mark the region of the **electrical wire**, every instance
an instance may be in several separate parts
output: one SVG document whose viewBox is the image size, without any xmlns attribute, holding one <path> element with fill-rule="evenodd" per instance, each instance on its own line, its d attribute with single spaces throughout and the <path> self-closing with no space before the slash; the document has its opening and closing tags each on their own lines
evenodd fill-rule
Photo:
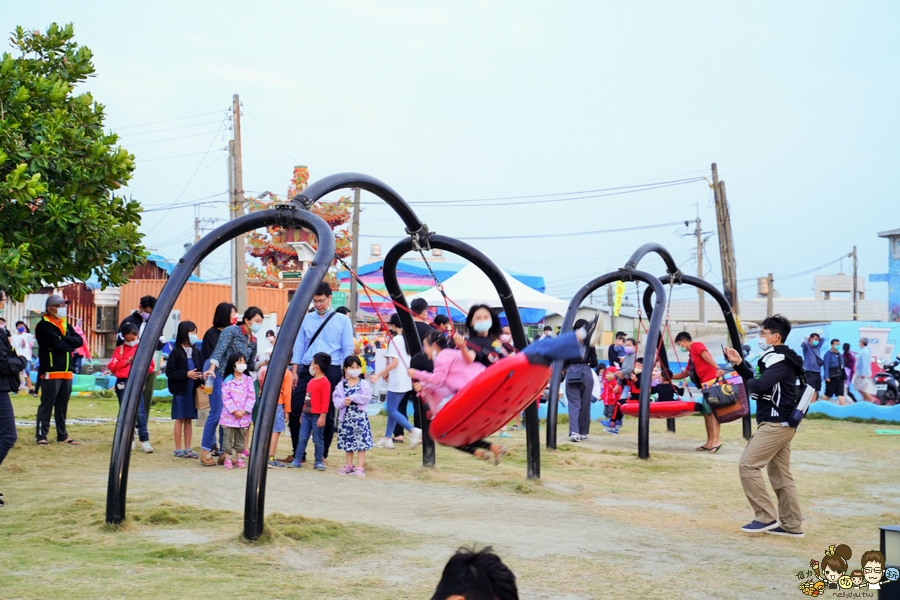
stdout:
<svg viewBox="0 0 900 600">
<path fill-rule="evenodd" d="M 148 141 L 135 143 L 126 144 L 130 147 L 143 145 L 177 140 L 206 135 L 210 133 L 218 133 L 221 129 L 221 125 L 220 128 L 214 131 L 208 131 L 182 136 L 157 140 Z"/>
<path fill-rule="evenodd" d="M 456 238 L 462 240 L 498 240 L 521 239 L 533 239 L 559 237 L 571 237 L 633 231 L 673 226 L 682 224 L 683 221 L 667 223 L 603 230 L 580 232 L 569 232 L 549 234 L 522 235 L 506 236 L 466 236 Z M 373 235 L 371 234 L 365 235 L 360 234 L 360 238 L 395 238 L 397 235 Z"/>
<path fill-rule="evenodd" d="M 162 129 L 152 130 L 141 132 L 127 133 L 119 136 L 139 136 L 151 134 L 184 129 L 206 125 L 215 124 L 219 122 L 218 120 L 215 121 L 206 121 L 206 122 L 188 125 L 183 125 L 175 127 Z"/>
<path fill-rule="evenodd" d="M 158 161 L 163 160 L 167 160 L 192 156 L 198 156 L 196 155 L 206 154 L 206 152 L 198 152 L 192 153 L 171 156 L 165 157 L 159 157 L 147 159 L 137 159 L 138 162 L 142 163 Z"/>
<path fill-rule="evenodd" d="M 117 130 L 126 129 L 153 125 L 184 120 L 205 116 L 213 114 L 220 114 L 222 113 L 221 109 L 216 111 L 208 112 L 190 116 L 153 122 L 141 124 L 120 127 L 112 128 L 110 129 Z"/>
</svg>

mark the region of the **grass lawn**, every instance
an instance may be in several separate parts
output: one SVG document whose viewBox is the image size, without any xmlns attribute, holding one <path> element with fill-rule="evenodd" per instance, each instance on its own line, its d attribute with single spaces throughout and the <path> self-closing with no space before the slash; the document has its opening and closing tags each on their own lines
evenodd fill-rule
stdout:
<svg viewBox="0 0 900 600">
<path fill-rule="evenodd" d="M 705 438 L 700 417 L 679 418 L 677 435 L 665 431 L 665 421 L 652 421 L 650 461 L 638 461 L 633 419 L 616 438 L 597 431 L 587 443 L 575 444 L 560 439 L 558 451 L 542 450 L 542 480 L 526 481 L 524 433 L 514 432 L 504 464 L 495 467 L 439 445 L 435 470 L 421 467 L 420 453 L 403 448 L 368 453 L 366 480 L 353 480 L 333 474 L 342 457 L 334 447 L 329 472 L 269 470 L 266 536 L 254 545 L 241 539 L 245 472 L 200 467 L 196 461 L 174 458 L 170 422 L 150 422 L 155 454 L 135 453 L 131 460 L 127 523 L 117 530 L 104 525 L 106 483 L 114 424 L 73 425 L 69 433 L 85 445 L 78 447 L 35 447 L 32 428 L 19 427 L 19 441 L 0 469 L 0 488 L 8 504 L 0 513 L 0 598 L 207 598 L 242 595 L 270 598 L 428 598 L 453 547 L 470 543 L 493 544 L 518 577 L 523 598 L 601 598 L 613 593 L 635 598 L 767 598 L 798 594 L 796 574 L 833 544 L 846 543 L 853 549 L 852 567 L 864 551 L 878 547 L 878 525 L 900 523 L 900 482 L 895 475 L 900 438 L 871 436 L 878 425 L 814 419 L 804 422 L 793 444 L 793 470 L 805 516 L 803 540 L 745 536 L 736 530 L 752 518 L 737 476 L 737 461 L 744 444 L 738 423 L 723 426 L 723 448 L 716 456 L 693 451 Z M 119 410 L 115 397 L 74 396 L 70 405 L 69 418 L 114 418 Z M 38 399 L 16 395 L 14 405 L 18 420 L 34 420 Z M 169 404 L 155 404 L 150 417 L 168 417 Z M 279 456 L 289 454 L 289 438 L 282 435 Z M 374 417 L 373 431 L 384 431 L 384 417 Z"/>
</svg>

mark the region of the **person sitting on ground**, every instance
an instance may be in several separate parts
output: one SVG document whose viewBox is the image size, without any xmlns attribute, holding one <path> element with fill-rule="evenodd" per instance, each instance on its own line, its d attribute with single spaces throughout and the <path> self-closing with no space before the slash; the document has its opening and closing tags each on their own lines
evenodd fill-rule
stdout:
<svg viewBox="0 0 900 600">
<path fill-rule="evenodd" d="M 107 366 L 112 375 L 116 377 L 115 391 L 120 407 L 122 402 L 124 392 L 131 370 L 138 343 L 138 328 L 132 323 L 124 323 L 119 331 L 123 336 L 123 343 L 114 350 L 110 361 Z M 145 453 L 153 453 L 154 450 L 149 441 L 148 423 L 143 401 L 139 401 L 136 424 L 142 449 Z M 148 371 L 153 371 L 155 367 L 152 360 Z M 132 449 L 134 449 L 133 432 L 132 430 Z M 143 381 L 138 373 L 138 379 Z"/>
<path fill-rule="evenodd" d="M 431 600 L 518 600 L 519 596 L 515 576 L 512 572 L 493 551 L 489 546 L 478 551 L 461 547 L 449 560 L 443 571 L 441 579 Z"/>
<path fill-rule="evenodd" d="M 724 375 L 724 370 L 720 368 L 702 343 L 693 341 L 691 335 L 686 331 L 682 331 L 675 337 L 675 343 L 681 352 L 690 354 L 685 370 L 673 375 L 672 380 L 682 380 L 688 377 L 697 388 L 702 389 L 715 385 L 718 378 Z M 720 432 L 720 425 L 707 401 L 703 398 L 701 412 L 704 417 L 707 435 L 707 440 L 705 444 L 695 449 L 698 451 L 712 453 L 718 452 L 721 446 L 719 438 Z"/>
</svg>

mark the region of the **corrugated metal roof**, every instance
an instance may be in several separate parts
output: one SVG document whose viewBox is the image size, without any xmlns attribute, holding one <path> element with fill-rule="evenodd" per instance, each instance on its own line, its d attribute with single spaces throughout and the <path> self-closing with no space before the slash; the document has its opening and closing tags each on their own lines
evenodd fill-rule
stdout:
<svg viewBox="0 0 900 600">
<path fill-rule="evenodd" d="M 158 254 L 151 254 L 147 258 L 148 262 L 152 262 L 167 272 L 170 277 L 178 263 Z M 205 281 L 193 275 L 191 275 L 188 281 L 193 282 L 205 283 Z"/>
</svg>

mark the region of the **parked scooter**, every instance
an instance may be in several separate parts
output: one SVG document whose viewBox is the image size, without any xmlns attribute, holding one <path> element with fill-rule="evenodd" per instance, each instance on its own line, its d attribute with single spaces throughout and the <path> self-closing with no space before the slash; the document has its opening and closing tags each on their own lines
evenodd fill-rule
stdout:
<svg viewBox="0 0 900 600">
<path fill-rule="evenodd" d="M 891 406 L 900 403 L 900 371 L 898 371 L 898 365 L 900 365 L 900 355 L 894 362 L 890 363 L 881 362 L 882 372 L 876 373 L 873 378 L 876 389 L 876 396 L 880 404 L 887 406 Z"/>
</svg>

